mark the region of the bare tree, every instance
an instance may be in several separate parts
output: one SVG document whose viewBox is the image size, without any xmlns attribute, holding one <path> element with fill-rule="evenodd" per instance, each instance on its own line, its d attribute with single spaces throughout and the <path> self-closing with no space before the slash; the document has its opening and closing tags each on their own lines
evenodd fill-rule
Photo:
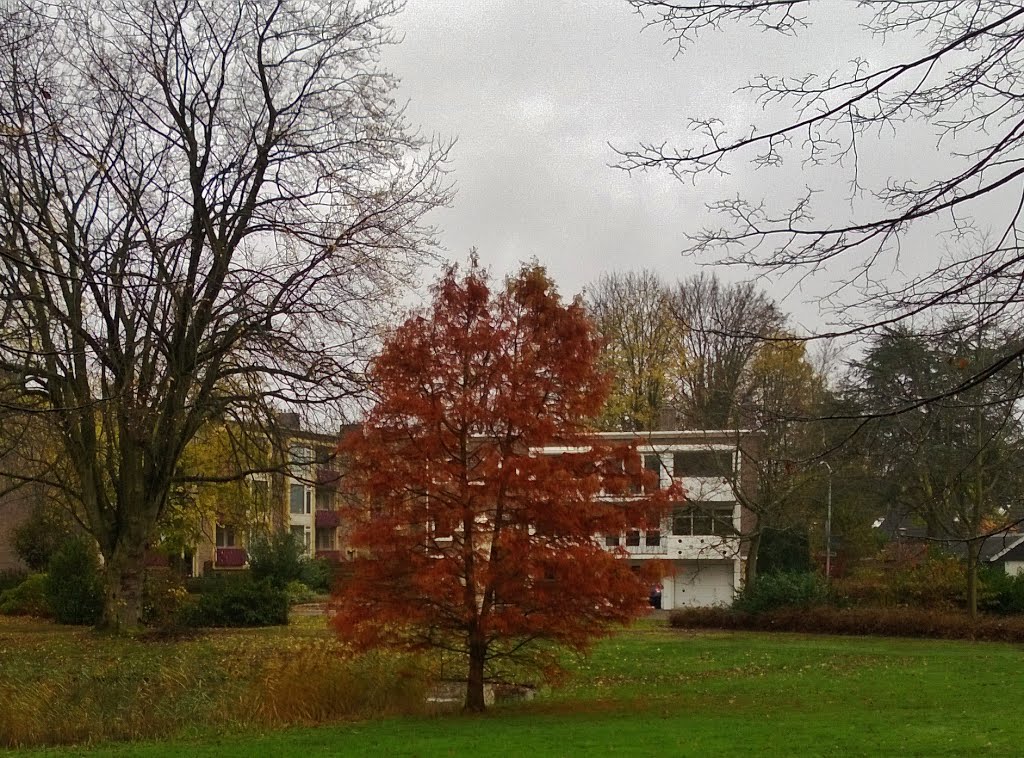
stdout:
<svg viewBox="0 0 1024 758">
<path fill-rule="evenodd" d="M 678 330 L 670 312 L 670 289 L 654 272 L 646 270 L 638 272 L 604 274 L 587 290 L 586 305 L 604 341 L 602 364 L 613 373 L 613 387 L 602 418 L 604 428 L 638 431 L 654 429 L 671 393 L 671 377 L 679 356 Z"/>
<path fill-rule="evenodd" d="M 692 234 L 688 251 L 714 254 L 718 260 L 789 272 L 827 274 L 842 307 L 861 306 L 846 313 L 848 331 L 872 329 L 934 307 L 985 302 L 1001 309 L 1020 310 L 1024 269 L 1021 241 L 1024 204 L 1024 102 L 1021 98 L 1024 7 L 999 0 L 866 0 L 840 8 L 798 0 L 741 0 L 734 2 L 627 0 L 653 26 L 659 27 L 684 50 L 708 34 L 736 26 L 797 38 L 829 27 L 832 40 L 852 38 L 841 31 L 858 24 L 871 35 L 868 49 L 851 51 L 851 63 L 843 68 L 756 75 L 745 91 L 766 110 L 762 125 L 726 124 L 711 114 L 691 118 L 692 139 L 678 146 L 656 141 L 620 152 L 620 167 L 630 170 L 664 169 L 689 182 L 727 172 L 740 160 L 770 173 L 787 162 L 798 163 L 813 185 L 786 196 L 785 184 L 776 182 L 771 197 L 736 197 L 711 204 L 723 223 Z M 973 370 L 954 392 L 991 377 L 1023 354 L 1018 346 Z M 847 180 L 847 202 L 829 206 L 820 192 Z M 935 145 L 927 160 L 891 160 L 921 144 Z M 985 225 L 994 231 L 979 248 L 962 244 L 986 237 Z M 913 269 L 901 277 L 902 264 L 913 258 Z"/>
<path fill-rule="evenodd" d="M 680 335 L 680 355 L 676 375 L 678 383 L 676 402 L 684 419 L 695 428 L 725 429 L 740 422 L 740 412 L 754 388 L 749 379 L 751 364 L 765 340 L 774 337 L 785 320 L 772 300 L 752 284 L 725 284 L 714 275 L 703 272 L 679 283 L 670 302 L 670 310 Z"/>
<path fill-rule="evenodd" d="M 48 481 L 72 499 L 105 558 L 107 583 L 103 626 L 117 630 L 138 624 L 143 551 L 180 475 L 181 453 L 204 424 L 216 419 L 271 422 L 270 404 L 335 408 L 358 389 L 364 347 L 381 310 L 423 261 L 429 236 L 421 217 L 447 198 L 442 148 L 430 147 L 409 131 L 390 93 L 395 81 L 378 67 L 379 46 L 392 40 L 386 23 L 401 5 L 390 0 L 300 2 L 296 0 L 84 0 L 60 4 L 15 0 L 5 6 L 0 24 L 0 261 L 0 369 L 21 388 L 8 410 L 46 415 L 59 434 L 61 467 Z"/>
</svg>

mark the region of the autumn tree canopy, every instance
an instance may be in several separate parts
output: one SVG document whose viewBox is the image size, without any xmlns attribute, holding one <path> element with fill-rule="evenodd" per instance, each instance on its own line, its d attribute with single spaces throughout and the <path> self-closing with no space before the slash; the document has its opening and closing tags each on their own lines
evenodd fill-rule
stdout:
<svg viewBox="0 0 1024 758">
<path fill-rule="evenodd" d="M 340 634 L 359 648 L 441 649 L 457 656 L 466 665 L 468 711 L 484 709 L 484 681 L 507 679 L 510 665 L 553 665 L 553 644 L 583 651 L 593 638 L 643 611 L 650 581 L 600 545 L 595 536 L 659 522 L 658 503 L 640 494 L 643 475 L 635 450 L 597 445 L 588 422 L 600 413 L 610 380 L 597 367 L 599 341 L 580 301 L 563 304 L 543 268 L 528 265 L 498 288 L 475 263 L 464 275 L 451 267 L 435 286 L 431 308 L 408 319 L 388 337 L 370 372 L 379 397 L 361 431 L 342 444 L 358 499 L 352 504 L 354 575 L 334 597 L 334 623 Z"/>
</svg>

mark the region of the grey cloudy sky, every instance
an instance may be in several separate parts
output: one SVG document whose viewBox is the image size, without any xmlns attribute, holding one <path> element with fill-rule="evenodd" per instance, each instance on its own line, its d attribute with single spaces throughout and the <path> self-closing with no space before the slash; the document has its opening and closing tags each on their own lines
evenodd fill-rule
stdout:
<svg viewBox="0 0 1024 758">
<path fill-rule="evenodd" d="M 798 39 L 737 30 L 710 35 L 680 56 L 658 28 L 644 29 L 644 21 L 622 0 L 410 0 L 395 25 L 405 40 L 386 52 L 385 65 L 403 79 L 398 97 L 408 101 L 408 119 L 425 133 L 457 138 L 451 166 L 458 193 L 452 207 L 433 214 L 447 258 L 463 261 L 472 246 L 499 276 L 534 255 L 550 269 L 565 295 L 577 292 L 604 271 L 652 267 L 670 281 L 698 271 L 697 262 L 680 256 L 685 231 L 695 231 L 706 218 L 703 203 L 726 196 L 773 191 L 773 184 L 790 182 L 797 190 L 814 180 L 800 176 L 798 166 L 768 177 L 736 163 L 730 176 L 694 185 L 678 183 L 665 173 L 629 174 L 608 167 L 616 158 L 608 143 L 629 148 L 642 140 L 678 142 L 684 138 L 687 118 L 714 115 L 742 129 L 765 117 L 749 95 L 735 91 L 759 72 L 841 66 L 860 51 L 849 43 L 878 45 L 859 33 L 855 23 L 827 23 L 841 5 L 821 2 L 825 27 Z M 821 284 L 793 290 L 793 282 L 774 282 L 763 277 L 760 281 L 808 331 L 822 326 Z M 751 277 L 750 271 L 720 272 L 730 280 Z"/>
</svg>

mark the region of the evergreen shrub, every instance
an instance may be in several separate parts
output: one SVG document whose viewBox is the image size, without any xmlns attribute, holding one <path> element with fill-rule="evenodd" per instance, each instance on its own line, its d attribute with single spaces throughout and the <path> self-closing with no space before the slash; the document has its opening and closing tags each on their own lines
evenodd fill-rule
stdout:
<svg viewBox="0 0 1024 758">
<path fill-rule="evenodd" d="M 66 542 L 50 559 L 46 589 L 46 596 L 55 618 L 60 624 L 94 625 L 99 620 L 102 610 L 104 597 L 98 555 L 94 546 L 84 538 L 75 538 Z"/>
</svg>

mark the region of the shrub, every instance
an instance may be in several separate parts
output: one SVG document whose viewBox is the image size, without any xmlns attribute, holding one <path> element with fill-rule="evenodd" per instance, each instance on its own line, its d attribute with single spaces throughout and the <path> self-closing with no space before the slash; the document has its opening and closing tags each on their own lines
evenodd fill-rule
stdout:
<svg viewBox="0 0 1024 758">
<path fill-rule="evenodd" d="M 24 615 L 46 617 L 53 616 L 47 598 L 47 574 L 30 574 L 22 583 L 14 587 L 0 592 L 0 613 L 7 615 Z"/>
<path fill-rule="evenodd" d="M 27 519 L 13 530 L 13 547 L 23 562 L 34 572 L 42 572 L 46 570 L 51 559 L 62 546 L 75 537 L 67 518 L 55 508 L 41 505 L 35 508 Z"/>
<path fill-rule="evenodd" d="M 272 585 L 267 579 L 256 581 L 249 576 L 241 579 L 229 580 L 210 580 L 195 602 L 185 605 L 181 612 L 181 621 L 184 625 L 194 627 L 243 627 L 283 625 L 288 623 L 288 597 L 285 591 Z"/>
<path fill-rule="evenodd" d="M 963 565 L 959 560 L 949 557 L 932 557 L 916 566 L 902 567 L 876 566 L 858 570 L 848 577 L 835 580 L 832 584 L 833 593 L 841 604 L 876 607 L 909 606 L 937 610 L 952 610 L 963 607 L 965 603 L 965 578 Z"/>
<path fill-rule="evenodd" d="M 277 588 L 284 588 L 290 581 L 302 581 L 306 561 L 302 544 L 290 532 L 281 532 L 270 536 L 257 538 L 249 549 L 249 569 L 253 578 L 257 580 L 267 580 Z"/>
<path fill-rule="evenodd" d="M 285 588 L 285 592 L 291 605 L 310 602 L 316 597 L 314 592 L 308 586 L 301 582 L 297 581 L 292 581 L 287 584 Z"/>
<path fill-rule="evenodd" d="M 97 552 L 93 546 L 83 538 L 76 538 L 65 543 L 52 557 L 50 561 L 46 591 L 47 598 L 55 619 L 60 623 L 87 625 L 95 624 L 99 619 L 103 605 L 103 592 Z"/>
<path fill-rule="evenodd" d="M 1024 613 L 1024 575 L 1009 575 L 999 568 L 985 567 L 980 572 L 982 588 L 980 605 L 985 611 L 1000 614 L 1017 614 Z"/>
<path fill-rule="evenodd" d="M 146 571 L 143 589 L 143 598 L 142 621 L 144 625 L 166 632 L 173 632 L 181 626 L 183 617 L 183 608 L 189 603 L 190 598 L 181 578 L 171 570 L 163 568 L 151 568 Z"/>
<path fill-rule="evenodd" d="M 823 606 L 808 608 L 785 608 L 763 613 L 751 613 L 719 608 L 696 608 L 673 611 L 670 615 L 670 625 L 677 628 L 706 628 L 763 631 L 963 639 L 1014 642 L 1024 642 L 1024 618 L 984 617 L 974 621 L 964 613 L 907 608 L 855 608 L 841 609 Z"/>
<path fill-rule="evenodd" d="M 7 569 L 0 572 L 0 592 L 12 589 L 23 583 L 29 577 L 29 572 L 22 569 Z"/>
<path fill-rule="evenodd" d="M 334 571 L 332 564 L 323 559 L 307 559 L 302 562 L 302 571 L 301 582 L 316 593 L 325 594 L 330 593 Z"/>
<path fill-rule="evenodd" d="M 739 594 L 734 602 L 735 609 L 751 613 L 759 613 L 785 607 L 808 607 L 828 602 L 828 588 L 822 578 L 815 573 L 785 572 L 759 574 L 753 583 L 747 587 Z"/>
</svg>

